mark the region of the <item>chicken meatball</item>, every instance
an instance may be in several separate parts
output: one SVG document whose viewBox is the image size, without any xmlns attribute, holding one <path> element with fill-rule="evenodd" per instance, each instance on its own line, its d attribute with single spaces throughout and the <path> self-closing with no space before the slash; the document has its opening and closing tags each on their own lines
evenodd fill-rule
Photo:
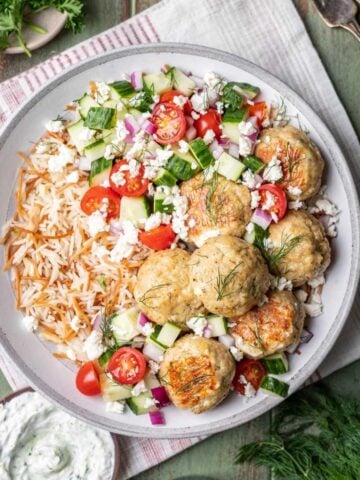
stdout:
<svg viewBox="0 0 360 480">
<path fill-rule="evenodd" d="M 188 237 L 189 241 L 199 247 L 203 245 L 206 239 L 221 234 L 235 235 L 241 237 L 245 232 L 245 227 L 249 222 L 252 214 L 251 207 L 251 198 L 249 189 L 245 186 L 233 182 L 216 173 L 215 173 L 211 179 L 206 180 L 203 173 L 200 173 L 190 180 L 186 181 L 181 184 L 181 195 L 186 197 L 188 201 L 188 224 L 189 228 Z"/>
<path fill-rule="evenodd" d="M 179 248 L 172 250 L 165 250 L 152 253 L 146 260 L 139 270 L 135 287 L 134 292 L 135 299 L 140 309 L 155 323 L 162 325 L 168 321 L 172 322 L 187 330 L 186 321 L 196 314 L 203 313 L 204 309 L 200 299 L 195 296 L 189 276 L 188 262 L 190 257 L 189 253 Z"/>
<path fill-rule="evenodd" d="M 256 359 L 284 350 L 292 344 L 299 341 L 300 334 L 302 330 L 305 314 L 303 306 L 290 291 L 279 291 L 275 290 L 268 295 L 268 302 L 260 307 L 256 307 L 245 314 L 231 319 L 237 324 L 229 331 L 235 338 L 237 348 L 249 357 Z"/>
<path fill-rule="evenodd" d="M 304 200 L 313 196 L 320 190 L 322 175 L 324 168 L 324 161 L 318 149 L 311 141 L 306 134 L 291 125 L 284 126 L 286 127 L 269 128 L 262 131 L 254 154 L 267 164 L 275 157 L 281 161 L 283 173 L 283 178 L 277 182 L 286 192 L 288 197 L 293 200 Z"/>
<path fill-rule="evenodd" d="M 195 413 L 200 413 L 216 406 L 228 395 L 235 372 L 235 362 L 226 347 L 217 341 L 193 335 L 186 335 L 176 342 L 173 347 L 169 348 L 164 355 L 164 359 L 160 364 L 160 378 L 170 398 L 176 407 L 182 409 L 189 409 Z"/>
<path fill-rule="evenodd" d="M 321 274 L 326 270 L 330 263 L 330 246 L 325 234 L 322 224 L 312 215 L 304 211 L 289 211 L 285 217 L 276 224 L 272 224 L 269 229 L 268 256 L 271 268 L 275 273 L 280 275 L 291 281 L 296 286 L 301 285 L 313 279 Z"/>
<path fill-rule="evenodd" d="M 270 278 L 267 266 L 259 250 L 247 242 L 236 237 L 228 236 L 220 236 L 207 240 L 205 244 L 194 252 L 189 263 L 192 283 L 194 292 L 203 303 L 206 309 L 213 313 L 229 317 L 246 313 L 252 307 L 261 301 L 270 284 Z"/>
</svg>

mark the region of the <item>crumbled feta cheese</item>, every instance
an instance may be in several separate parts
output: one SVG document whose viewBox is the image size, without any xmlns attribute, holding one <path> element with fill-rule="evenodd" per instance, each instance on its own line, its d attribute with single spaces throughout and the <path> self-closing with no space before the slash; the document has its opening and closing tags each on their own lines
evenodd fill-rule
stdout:
<svg viewBox="0 0 360 480">
<path fill-rule="evenodd" d="M 99 210 L 97 210 L 87 217 L 87 222 L 88 232 L 91 237 L 93 237 L 98 233 L 103 231 L 107 231 L 109 230 L 109 226 L 106 222 L 103 215 L 102 214 Z"/>
<path fill-rule="evenodd" d="M 193 111 L 191 113 L 191 117 L 195 120 L 199 119 L 200 117 L 200 116 L 197 112 Z"/>
<path fill-rule="evenodd" d="M 207 146 L 208 145 L 211 144 L 215 138 L 215 133 L 212 129 L 208 129 L 210 130 L 207 130 L 203 138 L 203 140 Z"/>
<path fill-rule="evenodd" d="M 107 144 L 109 145 L 106 145 L 104 153 L 104 158 L 108 160 L 111 160 L 115 158 L 114 152 L 112 144 Z"/>
<path fill-rule="evenodd" d="M 129 135 L 129 131 L 127 129 L 123 120 L 118 120 L 116 124 L 116 136 L 119 141 L 123 141 Z"/>
<path fill-rule="evenodd" d="M 115 171 L 117 172 L 112 173 L 111 177 L 111 181 L 115 184 L 113 185 L 117 186 L 117 187 L 125 185 L 126 181 L 125 176 L 123 171 L 119 170 Z"/>
<path fill-rule="evenodd" d="M 258 190 L 255 190 L 251 191 L 251 209 L 256 209 L 259 205 L 260 199 L 260 195 Z"/>
<path fill-rule="evenodd" d="M 42 142 L 38 144 L 37 143 L 36 149 L 36 153 L 40 154 L 44 154 L 48 152 L 50 148 L 50 143 L 48 142 Z"/>
<path fill-rule="evenodd" d="M 153 333 L 155 329 L 151 322 L 146 322 L 144 326 L 141 327 L 141 332 L 147 337 L 148 337 Z"/>
<path fill-rule="evenodd" d="M 221 115 L 223 115 L 224 111 L 224 103 L 220 101 L 217 101 L 215 104 L 217 112 Z"/>
<path fill-rule="evenodd" d="M 322 303 L 314 302 L 310 303 L 303 303 L 304 307 L 306 314 L 307 314 L 311 317 L 316 317 L 321 315 L 323 310 L 323 306 Z"/>
<path fill-rule="evenodd" d="M 77 183 L 79 180 L 79 172 L 75 170 L 76 171 L 74 171 L 67 175 L 66 180 L 69 183 Z"/>
<path fill-rule="evenodd" d="M 182 153 L 187 153 L 189 150 L 189 145 L 186 141 L 182 140 L 180 140 L 179 143 L 179 152 Z"/>
<path fill-rule="evenodd" d="M 89 127 L 83 127 L 83 128 L 80 135 L 79 136 L 80 139 L 84 141 L 87 141 L 91 139 L 95 136 L 96 132 L 96 130 L 88 128 Z"/>
<path fill-rule="evenodd" d="M 243 352 L 239 351 L 236 346 L 231 346 L 230 348 L 230 352 L 235 360 L 236 361 L 240 361 L 243 357 Z"/>
<path fill-rule="evenodd" d="M 198 92 L 193 94 L 190 100 L 192 105 L 193 110 L 200 113 L 204 113 L 208 110 L 209 106 L 207 91 L 203 90 L 202 92 Z"/>
<path fill-rule="evenodd" d="M 109 100 L 110 96 L 110 87 L 104 82 L 95 82 L 97 93 L 96 97 L 96 101 L 100 104 L 102 104 L 108 100 Z"/>
<path fill-rule="evenodd" d="M 255 127 L 254 126 L 252 122 L 248 121 L 241 121 L 238 126 L 239 132 L 242 135 L 248 136 L 253 134 L 257 132 L 257 128 Z"/>
<path fill-rule="evenodd" d="M 144 228 L 146 232 L 147 231 L 151 230 L 160 226 L 162 222 L 162 215 L 160 212 L 156 212 L 152 214 L 146 219 Z"/>
<path fill-rule="evenodd" d="M 112 250 L 110 254 L 110 258 L 112 262 L 117 263 L 118 263 L 125 258 L 127 258 L 133 253 L 134 249 L 134 245 L 133 245 L 129 243 L 124 235 L 122 235 L 118 238 L 117 242 Z"/>
<path fill-rule="evenodd" d="M 220 231 L 219 229 L 211 229 L 204 231 L 204 232 L 197 236 L 195 242 L 197 247 L 201 247 L 209 238 L 211 238 L 219 236 L 221 232 Z"/>
<path fill-rule="evenodd" d="M 281 161 L 275 157 L 273 157 L 265 168 L 263 174 L 263 179 L 272 183 L 273 183 L 279 180 L 283 177 L 283 173 L 281 163 Z"/>
<path fill-rule="evenodd" d="M 47 122 L 45 126 L 46 130 L 53 133 L 58 133 L 62 132 L 65 128 L 64 124 L 62 120 L 52 120 L 48 122 Z"/>
<path fill-rule="evenodd" d="M 186 323 L 186 324 L 192 331 L 193 329 L 194 334 L 198 336 L 203 336 L 205 328 L 207 327 L 208 323 L 205 317 L 201 316 L 197 316 L 190 318 Z"/>
<path fill-rule="evenodd" d="M 101 184 L 102 187 L 108 188 L 110 187 L 110 183 L 109 180 L 104 180 Z"/>
<path fill-rule="evenodd" d="M 177 95 L 173 97 L 173 103 L 182 109 L 186 103 L 187 103 L 188 99 L 186 96 L 182 95 Z"/>
<path fill-rule="evenodd" d="M 172 192 L 172 204 L 174 205 L 174 209 L 172 213 L 172 229 L 182 240 L 186 240 L 188 233 L 188 227 L 186 224 L 188 217 L 187 210 L 188 206 L 188 202 L 186 197 L 180 195 L 178 187 L 177 190 L 173 189 Z"/>
<path fill-rule="evenodd" d="M 105 350 L 105 348 L 102 342 L 102 333 L 93 329 L 92 331 L 85 341 L 83 345 L 83 349 L 89 360 L 94 360 L 100 357 Z"/>
<path fill-rule="evenodd" d="M 223 78 L 213 72 L 206 72 L 203 78 L 205 85 L 207 85 L 210 89 L 215 90 L 217 94 L 222 94 L 225 84 L 226 86 L 226 81 L 222 79 Z"/>
<path fill-rule="evenodd" d="M 90 171 L 91 169 L 91 160 L 83 156 L 82 155 L 79 159 L 78 164 L 78 168 L 81 170 L 86 171 Z"/>
<path fill-rule="evenodd" d="M 309 208 L 309 212 L 312 213 L 320 213 L 320 212 L 330 216 L 335 216 L 339 213 L 338 209 L 335 204 L 332 203 L 329 199 L 325 198 L 320 198 L 315 201 L 315 204 L 310 206 Z"/>
<path fill-rule="evenodd" d="M 63 168 L 68 164 L 73 163 L 75 158 L 75 151 L 61 144 L 56 155 L 50 155 L 48 161 L 48 170 L 52 173 L 57 173 L 62 172 Z"/>
<path fill-rule="evenodd" d="M 296 186 L 289 185 L 287 188 L 288 191 L 291 195 L 296 196 L 300 196 L 302 193 L 302 189 Z"/>
<path fill-rule="evenodd" d="M 142 380 L 136 384 L 132 389 L 131 394 L 136 397 L 140 395 L 140 394 L 148 391 L 148 390 L 145 384 L 144 380 Z"/>
<path fill-rule="evenodd" d="M 255 225 L 254 227 L 254 223 L 251 222 L 247 224 L 246 227 L 246 232 L 250 234 L 254 231 Z"/>
<path fill-rule="evenodd" d="M 156 362 L 152 360 L 149 360 L 148 363 L 150 370 L 151 373 L 156 374 L 159 372 L 160 367 L 159 363 Z"/>
<path fill-rule="evenodd" d="M 271 210 L 271 208 L 275 205 L 276 201 L 274 195 L 272 195 L 269 191 L 265 191 L 265 201 L 262 206 L 263 209 L 266 210 Z"/>
<path fill-rule="evenodd" d="M 316 288 L 320 286 L 325 284 L 325 279 L 324 275 L 319 275 L 319 276 L 307 282 L 310 287 L 315 288 Z"/>
<path fill-rule="evenodd" d="M 71 318 L 70 325 L 71 327 L 74 332 L 78 332 L 81 327 L 82 327 L 82 323 L 79 317 L 75 315 L 72 319 Z"/>
<path fill-rule="evenodd" d="M 125 408 L 125 401 L 117 401 L 111 402 L 113 401 L 108 401 L 106 402 L 105 403 L 105 409 L 107 412 L 120 414 L 124 414 Z"/>
<path fill-rule="evenodd" d="M 144 403 L 144 408 L 151 408 L 152 406 L 156 406 L 156 400 L 153 398 L 145 398 Z"/>
<path fill-rule="evenodd" d="M 138 230 L 134 224 L 130 221 L 126 220 L 122 220 L 121 224 L 124 234 L 126 241 L 131 245 L 136 245 L 138 242 Z"/>
<path fill-rule="evenodd" d="M 73 349 L 69 347 L 67 349 L 66 347 L 65 353 L 68 359 L 72 361 L 76 361 L 76 357 L 77 358 L 75 353 Z"/>
<path fill-rule="evenodd" d="M 240 384 L 244 385 L 244 393 L 247 398 L 253 397 L 256 393 L 256 391 L 250 382 L 249 383 L 244 375 L 240 375 L 238 380 Z"/>
<path fill-rule="evenodd" d="M 157 149 L 156 152 L 156 157 L 159 163 L 160 162 L 161 162 L 161 166 L 165 166 L 167 162 L 173 155 L 173 151 L 169 149 L 170 150 L 164 149 Z"/>
<path fill-rule="evenodd" d="M 255 189 L 260 187 L 261 183 L 261 177 L 256 176 L 252 171 L 248 169 L 249 170 L 245 170 L 242 176 L 242 183 L 248 187 L 251 190 Z"/>
<path fill-rule="evenodd" d="M 275 277 L 274 284 L 275 288 L 276 288 L 281 291 L 285 290 L 289 290 L 290 292 L 293 288 L 293 286 L 292 282 L 284 277 Z"/>
<path fill-rule="evenodd" d="M 288 202 L 288 208 L 291 210 L 298 210 L 304 207 L 304 202 L 297 200 L 296 201 L 292 201 Z"/>
<path fill-rule="evenodd" d="M 240 135 L 239 138 L 239 155 L 245 157 L 251 154 L 253 144 L 251 140 L 248 137 Z"/>
<path fill-rule="evenodd" d="M 38 320 L 34 317 L 29 315 L 25 315 L 27 316 L 24 316 L 23 321 L 25 327 L 27 331 L 31 332 L 35 332 L 37 329 L 39 324 Z"/>
<path fill-rule="evenodd" d="M 308 295 L 306 291 L 302 289 L 297 289 L 293 291 L 294 294 L 299 301 L 303 303 L 307 300 Z"/>
</svg>

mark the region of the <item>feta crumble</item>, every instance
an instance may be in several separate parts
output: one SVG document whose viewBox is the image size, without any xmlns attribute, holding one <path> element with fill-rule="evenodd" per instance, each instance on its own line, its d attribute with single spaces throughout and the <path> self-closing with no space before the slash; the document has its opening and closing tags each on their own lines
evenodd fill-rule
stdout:
<svg viewBox="0 0 360 480">
<path fill-rule="evenodd" d="M 190 318 L 186 323 L 186 324 L 192 331 L 193 329 L 194 334 L 198 336 L 203 336 L 205 328 L 207 327 L 208 323 L 205 317 L 201 316 L 197 316 Z"/>
<path fill-rule="evenodd" d="M 104 82 L 95 82 L 97 95 L 96 96 L 96 101 L 100 104 L 102 104 L 109 100 L 110 96 L 110 87 Z"/>
<path fill-rule="evenodd" d="M 23 322 L 26 330 L 30 332 L 34 332 L 37 330 L 39 323 L 37 319 L 33 316 L 27 315 L 23 317 Z"/>
<path fill-rule="evenodd" d="M 108 160 L 111 160 L 115 158 L 115 156 L 113 146 L 112 144 L 107 144 L 109 145 L 106 145 L 104 153 L 104 158 Z"/>
<path fill-rule="evenodd" d="M 86 218 L 89 236 L 94 237 L 97 233 L 110 230 L 109 229 L 109 225 L 107 224 L 105 219 L 102 213 L 98 210 L 94 212 L 91 215 Z"/>
<path fill-rule="evenodd" d="M 239 138 L 239 155 L 245 157 L 251 154 L 253 144 L 251 140 L 248 137 L 240 135 Z"/>
<path fill-rule="evenodd" d="M 123 120 L 118 120 L 116 124 L 116 136 L 119 141 L 123 141 L 129 135 L 129 131 L 127 129 Z"/>
<path fill-rule="evenodd" d="M 240 361 L 243 357 L 243 352 L 239 351 L 236 346 L 231 346 L 229 350 L 235 360 L 236 361 Z"/>
<path fill-rule="evenodd" d="M 136 384 L 132 389 L 131 392 L 132 396 L 138 397 L 142 392 L 143 393 L 147 392 L 148 390 L 145 384 L 144 380 L 142 380 Z"/>
<path fill-rule="evenodd" d="M 325 278 L 323 274 L 307 282 L 310 287 L 312 288 L 316 288 L 320 286 L 325 284 Z"/>
<path fill-rule="evenodd" d="M 273 157 L 265 168 L 263 174 L 263 179 L 272 183 L 273 183 L 279 180 L 283 177 L 283 173 L 281 163 L 281 161 L 275 157 Z"/>
<path fill-rule="evenodd" d="M 102 333 L 93 329 L 92 331 L 85 341 L 83 345 L 83 349 L 89 360 L 94 360 L 100 357 L 105 350 L 105 348 L 102 342 Z"/>
<path fill-rule="evenodd" d="M 188 152 L 189 150 L 189 145 L 185 140 L 181 140 L 178 142 L 179 146 L 179 152 L 184 154 Z"/>
<path fill-rule="evenodd" d="M 62 120 L 49 120 L 51 121 L 47 122 L 45 126 L 46 130 L 52 133 L 58 133 L 62 132 L 65 128 L 64 124 Z"/>
<path fill-rule="evenodd" d="M 150 408 L 154 406 L 156 406 L 156 400 L 153 398 L 145 398 L 144 403 L 144 408 Z"/>
<path fill-rule="evenodd" d="M 151 373 L 156 374 L 159 372 L 160 367 L 159 363 L 156 362 L 152 360 L 149 360 L 148 363 L 150 370 Z"/>
<path fill-rule="evenodd" d="M 56 155 L 50 155 L 48 161 L 48 168 L 49 172 L 54 173 L 58 173 L 62 172 L 65 166 L 74 162 L 75 156 L 75 151 L 61 144 Z"/>
<path fill-rule="evenodd" d="M 107 412 L 120 414 L 124 414 L 125 408 L 125 401 L 109 401 L 105 402 L 105 409 Z"/>
<path fill-rule="evenodd" d="M 250 382 L 248 382 L 244 375 L 240 375 L 238 380 L 240 384 L 244 385 L 244 393 L 247 398 L 250 398 L 256 395 L 256 391 Z"/>
<path fill-rule="evenodd" d="M 292 282 L 284 277 L 273 277 L 272 280 L 272 287 L 275 288 L 276 288 L 281 291 L 285 290 L 289 290 L 290 292 L 293 288 L 293 286 Z"/>
<path fill-rule="evenodd" d="M 79 173 L 78 171 L 74 171 L 67 175 L 66 180 L 69 183 L 77 183 L 79 180 Z"/>
<path fill-rule="evenodd" d="M 288 202 L 288 208 L 291 210 L 298 210 L 302 208 L 304 208 L 305 205 L 304 202 L 297 200 L 296 201 L 292 201 Z"/>
<path fill-rule="evenodd" d="M 188 99 L 186 96 L 182 95 L 177 95 L 173 97 L 173 103 L 182 109 L 183 109 L 184 105 L 187 103 Z"/>
<path fill-rule="evenodd" d="M 84 141 L 87 141 L 91 139 L 95 136 L 96 132 L 96 130 L 91 129 L 87 127 L 83 127 L 83 128 L 80 135 L 79 136 L 80 139 Z"/>
<path fill-rule="evenodd" d="M 296 196 L 300 196 L 302 193 L 302 189 L 296 186 L 289 185 L 287 188 L 288 191 L 291 195 Z"/>
<path fill-rule="evenodd" d="M 251 191 L 251 209 L 256 209 L 259 205 L 260 199 L 260 195 L 258 190 L 255 190 Z"/>
<path fill-rule="evenodd" d="M 239 132 L 241 135 L 248 136 L 253 134 L 257 132 L 257 128 L 255 127 L 254 126 L 252 122 L 246 121 L 241 121 L 238 126 Z"/>
<path fill-rule="evenodd" d="M 248 187 L 251 190 L 255 189 L 260 187 L 261 183 L 261 177 L 256 176 L 252 171 L 248 169 L 249 170 L 245 170 L 242 176 L 242 183 Z"/>
<path fill-rule="evenodd" d="M 73 331 L 77 333 L 82 326 L 82 323 L 79 317 L 75 315 L 71 320 L 70 323 L 70 327 L 71 327 Z"/>
<path fill-rule="evenodd" d="M 35 150 L 36 150 L 36 153 L 40 154 L 44 154 L 49 152 L 50 146 L 49 142 L 40 142 L 42 143 L 38 143 Z"/>
<path fill-rule="evenodd" d="M 203 140 L 207 146 L 208 145 L 211 144 L 215 138 L 215 133 L 212 129 L 208 129 L 210 130 L 207 130 L 203 138 Z"/>
</svg>

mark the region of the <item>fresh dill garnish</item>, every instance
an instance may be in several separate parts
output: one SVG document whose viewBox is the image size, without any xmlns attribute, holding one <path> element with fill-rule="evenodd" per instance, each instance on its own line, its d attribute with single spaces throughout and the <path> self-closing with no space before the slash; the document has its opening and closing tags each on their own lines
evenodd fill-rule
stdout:
<svg viewBox="0 0 360 480">
<path fill-rule="evenodd" d="M 106 344 L 113 339 L 112 321 L 113 317 L 117 314 L 115 314 L 108 316 L 105 307 L 101 313 L 102 319 L 100 326 L 103 338 L 103 342 Z"/>
<path fill-rule="evenodd" d="M 295 236 L 290 238 L 290 234 L 281 239 L 281 243 L 279 248 L 267 248 L 263 242 L 262 252 L 264 256 L 268 263 L 271 272 L 278 273 L 277 269 L 279 262 L 291 252 L 296 246 L 300 244 L 303 239 L 304 239 L 305 235 L 301 235 Z"/>
<path fill-rule="evenodd" d="M 154 299 L 161 298 L 161 295 L 153 295 L 153 293 L 159 290 L 168 286 L 170 286 L 170 282 L 165 284 L 161 284 L 154 286 L 149 289 L 140 297 L 138 301 L 144 305 L 150 307 L 152 306 L 148 304 L 148 301 Z"/>
<path fill-rule="evenodd" d="M 217 293 L 217 301 L 219 301 L 228 296 L 234 295 L 238 290 L 234 291 L 226 292 L 226 291 L 230 285 L 237 273 L 236 271 L 238 268 L 243 262 L 240 262 L 232 268 L 226 275 L 221 274 L 220 272 L 220 268 L 218 268 L 218 275 L 216 281 L 216 285 L 215 289 Z"/>
<path fill-rule="evenodd" d="M 192 387 L 192 386 L 202 382 L 205 378 L 213 376 L 209 374 L 205 374 L 194 378 L 190 381 L 180 387 L 176 391 L 176 393 L 179 393 L 187 390 Z"/>
<path fill-rule="evenodd" d="M 269 467 L 278 480 L 356 480 L 360 478 L 360 404 L 358 400 L 351 400 L 335 395 L 324 386 L 320 385 L 307 388 L 296 394 L 283 404 L 276 415 L 268 439 L 250 443 L 241 447 L 236 458 L 236 463 L 241 464 L 245 462 Z"/>
</svg>

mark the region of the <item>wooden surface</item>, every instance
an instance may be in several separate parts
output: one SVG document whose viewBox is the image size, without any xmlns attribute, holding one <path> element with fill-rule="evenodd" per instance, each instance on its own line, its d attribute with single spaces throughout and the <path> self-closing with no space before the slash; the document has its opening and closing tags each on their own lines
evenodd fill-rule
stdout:
<svg viewBox="0 0 360 480">
<path fill-rule="evenodd" d="M 272 413 L 268 413 L 247 424 L 216 435 L 160 465 L 136 477 L 136 480 L 172 480 L 190 475 L 200 475 L 203 479 L 224 480 L 264 480 L 272 478 L 267 470 L 245 466 L 233 466 L 233 460 L 238 447 L 246 442 L 258 439 L 265 435 L 270 425 Z M 311 38 L 334 84 L 338 94 L 349 114 L 357 133 L 360 134 L 360 43 L 350 34 L 342 30 L 328 28 L 317 15 L 310 0 L 295 0 L 295 4 L 303 20 Z M 154 4 L 158 0 L 88 0 L 86 27 L 80 35 L 74 36 L 68 31 L 62 32 L 53 42 L 34 53 L 31 59 L 22 56 L 12 56 L 0 55 L 0 81 L 13 76 L 84 39 L 116 24 L 134 14 Z M 326 381 L 336 391 L 360 398 L 360 361 L 328 377 Z M 9 387 L 0 372 L 0 398 L 10 391 Z"/>
</svg>

